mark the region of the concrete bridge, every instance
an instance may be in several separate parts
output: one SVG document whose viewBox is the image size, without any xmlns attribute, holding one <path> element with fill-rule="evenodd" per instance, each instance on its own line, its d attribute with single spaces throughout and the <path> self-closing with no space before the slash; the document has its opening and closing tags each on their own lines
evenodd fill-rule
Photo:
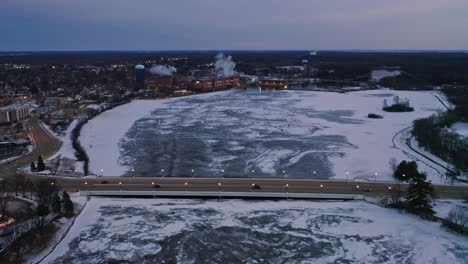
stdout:
<svg viewBox="0 0 468 264">
<path fill-rule="evenodd" d="M 47 177 L 52 185 L 56 184 L 62 189 L 72 192 L 79 192 L 83 195 L 106 196 L 187 197 L 198 197 L 202 198 L 217 197 L 260 198 L 285 198 L 338 199 L 342 200 L 357 199 L 362 199 L 367 196 L 380 197 L 404 196 L 409 185 L 402 183 L 377 181 L 373 182 L 361 182 L 338 180 L 287 179 L 241 178 L 172 178 L 150 177 L 115 177 L 81 178 Z M 463 199 L 468 197 L 468 188 L 463 186 L 441 185 L 435 185 L 436 198 L 442 198 Z M 41 176 L 27 176 L 37 180 Z"/>
</svg>

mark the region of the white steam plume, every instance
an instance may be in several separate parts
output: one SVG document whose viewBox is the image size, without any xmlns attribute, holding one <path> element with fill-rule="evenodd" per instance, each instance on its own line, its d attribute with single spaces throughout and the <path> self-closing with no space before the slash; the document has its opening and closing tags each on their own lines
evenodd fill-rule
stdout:
<svg viewBox="0 0 468 264">
<path fill-rule="evenodd" d="M 227 56 L 227 57 L 222 53 L 220 53 L 215 56 L 216 61 L 214 67 L 215 65 L 215 70 L 218 76 L 223 76 L 227 77 L 232 76 L 236 74 L 236 72 L 234 69 L 236 65 L 236 63 L 232 60 L 232 56 Z"/>
<path fill-rule="evenodd" d="M 163 76 L 170 76 L 176 73 L 176 71 L 177 71 L 175 67 L 167 65 L 153 65 L 149 70 L 151 74 Z"/>
</svg>

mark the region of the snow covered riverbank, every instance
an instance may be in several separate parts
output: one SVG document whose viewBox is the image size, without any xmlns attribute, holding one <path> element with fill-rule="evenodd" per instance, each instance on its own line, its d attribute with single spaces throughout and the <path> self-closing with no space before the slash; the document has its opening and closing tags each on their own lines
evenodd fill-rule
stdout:
<svg viewBox="0 0 468 264">
<path fill-rule="evenodd" d="M 466 263 L 468 259 L 468 240 L 464 237 L 449 232 L 440 227 L 439 223 L 422 220 L 414 216 L 400 213 L 393 209 L 386 209 L 362 202 L 263 201 L 223 200 L 131 199 L 105 198 L 92 198 L 64 239 L 42 263 L 87 263 L 127 261 L 135 263 L 233 263 L 260 263 L 267 260 L 276 263 L 309 261 L 315 263 Z"/>
<path fill-rule="evenodd" d="M 413 120 L 431 115 L 444 110 L 444 105 L 430 92 L 380 90 L 340 93 L 295 91 L 260 92 L 256 90 L 220 92 L 165 100 L 145 101 L 135 101 L 105 112 L 89 121 L 83 128 L 80 139 L 90 158 L 90 170 L 95 173 L 113 176 L 129 174 L 133 168 L 135 175 L 150 176 L 184 175 L 205 176 L 219 176 L 223 169 L 226 175 L 265 177 L 318 178 L 347 178 L 393 180 L 389 163 L 393 157 L 398 161 L 410 158 L 400 149 L 395 147 L 393 139 L 398 132 L 412 125 Z M 391 102 L 393 96 L 408 98 L 415 111 L 408 113 L 388 113 L 381 110 L 384 98 Z M 427 171 L 432 182 L 442 182 L 441 176 L 429 166 L 421 164 L 422 169 Z M 368 112 L 383 115 L 383 119 L 367 119 Z"/>
</svg>

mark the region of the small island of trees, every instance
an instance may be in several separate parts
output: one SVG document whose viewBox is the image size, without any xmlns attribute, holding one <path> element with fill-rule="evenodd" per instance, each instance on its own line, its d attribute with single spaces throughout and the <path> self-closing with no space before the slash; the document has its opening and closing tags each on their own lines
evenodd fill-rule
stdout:
<svg viewBox="0 0 468 264">
<path fill-rule="evenodd" d="M 408 99 L 399 100 L 401 99 L 397 96 L 396 95 L 393 99 L 393 104 L 389 106 L 387 102 L 387 99 L 384 99 L 383 106 L 383 110 L 389 112 L 410 112 L 414 111 L 414 108 L 410 106 L 410 103 Z"/>
</svg>

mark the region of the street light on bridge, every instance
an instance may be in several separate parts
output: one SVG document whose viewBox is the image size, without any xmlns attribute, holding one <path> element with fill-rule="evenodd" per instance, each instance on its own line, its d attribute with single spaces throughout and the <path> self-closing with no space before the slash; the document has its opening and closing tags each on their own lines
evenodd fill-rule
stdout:
<svg viewBox="0 0 468 264">
<path fill-rule="evenodd" d="M 184 184 L 185 188 L 185 192 L 187 192 L 187 188 L 188 184 L 186 181 Z"/>
</svg>

